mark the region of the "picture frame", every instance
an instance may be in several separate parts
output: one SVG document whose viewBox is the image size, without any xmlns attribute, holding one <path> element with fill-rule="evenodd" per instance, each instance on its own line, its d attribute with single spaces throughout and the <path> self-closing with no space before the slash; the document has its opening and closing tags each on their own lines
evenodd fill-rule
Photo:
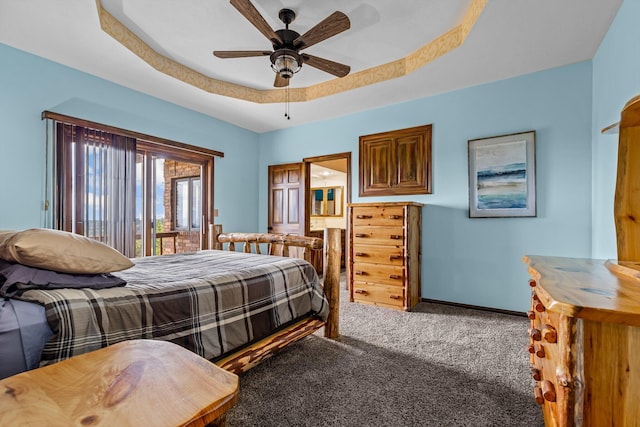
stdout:
<svg viewBox="0 0 640 427">
<path fill-rule="evenodd" d="M 535 142 L 535 131 L 525 132 L 468 140 L 469 190 L 469 218 L 510 217 L 536 217 Z"/>
</svg>

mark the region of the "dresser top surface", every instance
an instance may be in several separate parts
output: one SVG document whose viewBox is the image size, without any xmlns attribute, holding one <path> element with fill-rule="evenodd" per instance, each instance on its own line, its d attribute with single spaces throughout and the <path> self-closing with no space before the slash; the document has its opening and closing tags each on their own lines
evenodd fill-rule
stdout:
<svg viewBox="0 0 640 427">
<path fill-rule="evenodd" d="M 536 281 L 535 291 L 547 310 L 578 318 L 640 326 L 640 271 L 632 270 L 619 265 L 614 261 L 591 259 L 533 256 L 526 256 L 522 259 L 528 265 L 530 274 Z"/>
</svg>

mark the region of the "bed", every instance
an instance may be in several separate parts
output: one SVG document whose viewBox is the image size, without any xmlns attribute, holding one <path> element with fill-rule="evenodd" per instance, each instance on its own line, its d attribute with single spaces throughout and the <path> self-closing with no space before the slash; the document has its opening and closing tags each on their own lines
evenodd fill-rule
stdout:
<svg viewBox="0 0 640 427">
<path fill-rule="evenodd" d="M 312 251 L 323 250 L 323 239 L 271 234 L 245 233 L 230 233 L 217 235 L 217 244 L 226 246 L 226 250 L 213 250 L 135 259 L 133 268 L 111 274 L 127 282 L 125 286 L 102 289 L 75 288 L 30 289 L 0 303 L 0 378 L 40 366 L 46 365 L 128 339 L 158 339 L 176 343 L 235 373 L 246 371 L 288 344 L 305 336 L 324 326 L 326 337 L 337 337 L 337 297 L 339 277 L 339 234 L 329 228 L 324 236 L 328 244 L 324 249 L 327 259 L 323 283 L 308 260 Z M 289 247 L 302 248 L 304 259 L 289 257 Z M 244 245 L 239 253 L 235 246 L 239 241 Z M 266 255 L 260 252 L 266 247 Z"/>
</svg>

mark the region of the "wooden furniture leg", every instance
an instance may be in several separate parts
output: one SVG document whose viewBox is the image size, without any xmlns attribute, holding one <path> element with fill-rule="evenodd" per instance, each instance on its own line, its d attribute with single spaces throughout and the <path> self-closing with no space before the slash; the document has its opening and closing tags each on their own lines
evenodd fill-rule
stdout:
<svg viewBox="0 0 640 427">
<path fill-rule="evenodd" d="M 339 335 L 339 325 L 340 269 L 341 247 L 341 230 L 334 228 L 327 228 L 324 232 L 324 258 L 326 261 L 323 266 L 323 275 L 325 295 L 330 305 L 330 313 L 325 325 L 324 334 L 326 338 L 336 339 Z"/>
</svg>

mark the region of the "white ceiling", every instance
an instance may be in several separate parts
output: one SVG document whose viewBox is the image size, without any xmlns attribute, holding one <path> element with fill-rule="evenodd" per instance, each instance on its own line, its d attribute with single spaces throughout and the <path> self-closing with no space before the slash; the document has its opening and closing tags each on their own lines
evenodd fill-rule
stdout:
<svg viewBox="0 0 640 427">
<path fill-rule="evenodd" d="M 211 94 L 156 71 L 100 29 L 96 3 L 89 0 L 0 0 L 0 42 L 257 132 L 264 132 L 321 120 L 577 62 L 592 58 L 623 0 L 490 0 L 464 44 L 407 76 L 307 102 L 291 104 L 291 121 L 284 118 L 283 104 L 259 104 Z M 105 8 L 158 52 L 210 77 L 261 89 L 271 89 L 274 77 L 267 58 L 218 59 L 211 54 L 212 50 L 271 50 L 270 42 L 225 0 L 101 0 Z M 355 72 L 401 58 L 460 23 L 472 0 L 353 0 L 253 0 L 254 5 L 275 30 L 283 27 L 277 12 L 285 6 L 298 14 L 290 28 L 302 34 L 334 11 L 339 9 L 350 17 L 351 29 L 309 48 L 307 53 L 349 65 Z M 291 88 L 304 87 L 335 78 L 307 65 L 292 79 Z"/>
</svg>

